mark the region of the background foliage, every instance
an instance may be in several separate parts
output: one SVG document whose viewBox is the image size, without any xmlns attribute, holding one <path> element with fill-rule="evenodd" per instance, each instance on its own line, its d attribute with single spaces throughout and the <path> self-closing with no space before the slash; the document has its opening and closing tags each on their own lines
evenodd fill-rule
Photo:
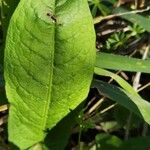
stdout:
<svg viewBox="0 0 150 150">
<path fill-rule="evenodd" d="M 89 95 L 86 101 L 82 104 L 76 110 L 72 112 L 58 123 L 56 127 L 51 130 L 43 143 L 31 148 L 32 149 L 51 149 L 56 150 L 71 149 L 108 150 L 106 149 L 123 150 L 129 148 L 132 150 L 150 149 L 149 140 L 150 132 L 149 128 L 150 120 L 149 114 L 150 114 L 149 94 L 150 80 L 149 76 L 150 70 L 149 47 L 150 18 L 149 13 L 150 12 L 149 5 L 150 4 L 148 0 L 142 0 L 138 1 L 134 0 L 126 1 L 128 0 L 89 0 L 89 4 L 94 21 L 97 38 L 96 46 L 97 54 L 97 58 L 95 68 L 95 73 Z M 3 75 L 3 55 L 6 33 L 9 20 L 18 2 L 19 1 L 1 0 L 0 50 L 0 111 L 0 148 L 5 150 L 10 149 L 18 149 L 7 141 L 7 118 L 8 114 L 7 109 L 7 100 L 5 94 Z M 107 68 L 110 71 L 106 71 Z"/>
</svg>

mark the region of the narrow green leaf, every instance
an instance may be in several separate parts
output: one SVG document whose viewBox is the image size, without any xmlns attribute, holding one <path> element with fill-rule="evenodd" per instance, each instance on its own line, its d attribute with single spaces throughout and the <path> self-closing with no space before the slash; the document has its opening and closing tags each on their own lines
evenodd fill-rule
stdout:
<svg viewBox="0 0 150 150">
<path fill-rule="evenodd" d="M 89 10 L 87 0 L 74 0 L 68 1 L 60 0 L 58 1 L 54 0 L 48 1 L 50 0 L 21 0 L 10 22 L 6 41 L 5 58 L 5 65 L 4 72 L 5 70 L 6 91 L 10 104 L 8 129 L 9 135 L 9 139 L 21 149 L 25 149 L 45 139 L 47 129 L 51 129 L 53 127 L 72 110 L 76 108 L 86 97 L 88 93 L 93 74 L 95 58 L 95 36 L 92 17 Z"/>
<path fill-rule="evenodd" d="M 133 58 L 130 58 L 126 56 L 115 55 L 113 54 L 101 53 L 97 53 L 96 60 L 96 65 L 94 66 L 101 68 L 115 70 L 122 70 L 126 71 L 139 72 L 150 73 L 150 59 L 145 60 Z"/>
<path fill-rule="evenodd" d="M 149 118 L 150 110 L 150 103 L 141 98 L 140 96 L 127 82 L 117 75 L 105 70 L 99 68 L 95 68 L 95 73 L 99 75 L 112 77 L 123 89 L 118 89 L 118 93 L 116 89 L 115 90 L 115 86 L 113 87 L 112 85 L 112 87 L 108 85 L 104 85 L 104 83 L 99 85 L 97 81 L 97 84 L 95 85 L 100 86 L 101 86 L 100 90 L 104 92 L 101 93 L 103 93 L 108 97 L 113 100 L 117 101 L 118 103 L 122 105 L 128 109 L 132 111 L 141 117 L 148 123 L 150 124 L 150 116 Z M 122 91 L 121 93 L 119 92 Z M 126 95 L 127 97 L 124 96 Z M 123 98 L 120 98 L 121 97 Z"/>
<path fill-rule="evenodd" d="M 94 72 L 99 75 L 110 77 L 116 81 L 123 89 L 132 94 L 136 96 L 139 96 L 140 97 L 137 92 L 133 89 L 134 88 L 123 79 L 118 75 L 106 70 L 99 68 L 95 67 Z"/>
<path fill-rule="evenodd" d="M 134 25 L 135 23 L 139 25 L 149 32 L 150 32 L 150 25 L 149 27 L 150 18 L 147 18 L 139 14 L 133 13 L 129 13 L 131 14 L 122 15 L 121 18 L 125 19 L 133 23 Z M 119 13 L 129 12 L 129 10 L 119 7 L 119 8 L 114 9 L 113 12 L 114 13 L 116 14 Z"/>
<path fill-rule="evenodd" d="M 131 97 L 127 96 L 130 94 L 126 92 L 123 89 L 119 88 L 116 86 L 100 81 L 96 81 L 98 80 L 94 81 L 94 85 L 93 86 L 97 88 L 98 88 L 99 91 L 102 95 L 107 97 L 114 101 L 123 106 L 129 110 L 133 112 L 137 115 L 141 117 L 142 118 L 143 118 L 139 110 L 138 106 L 136 106 L 135 102 L 134 104 L 134 99 L 136 99 L 136 97 L 133 97 L 129 96 Z"/>
</svg>

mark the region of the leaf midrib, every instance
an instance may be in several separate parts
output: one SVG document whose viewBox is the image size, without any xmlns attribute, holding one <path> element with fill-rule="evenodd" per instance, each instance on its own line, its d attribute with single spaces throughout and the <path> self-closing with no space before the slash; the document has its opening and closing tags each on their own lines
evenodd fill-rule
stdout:
<svg viewBox="0 0 150 150">
<path fill-rule="evenodd" d="M 52 53 L 52 57 L 50 58 L 52 58 L 50 70 L 50 74 L 48 87 L 49 87 L 47 96 L 46 101 L 44 108 L 44 113 L 43 118 L 44 116 L 43 121 L 43 129 L 46 129 L 48 116 L 50 104 L 51 104 L 52 94 L 53 79 L 54 69 L 55 53 L 56 41 L 55 43 L 56 37 L 56 23 L 54 23 L 54 34 L 53 32 L 54 36 L 53 43 L 53 48 L 54 48 Z M 54 15 L 56 12 L 56 0 L 55 1 L 55 7 L 53 13 Z"/>
</svg>

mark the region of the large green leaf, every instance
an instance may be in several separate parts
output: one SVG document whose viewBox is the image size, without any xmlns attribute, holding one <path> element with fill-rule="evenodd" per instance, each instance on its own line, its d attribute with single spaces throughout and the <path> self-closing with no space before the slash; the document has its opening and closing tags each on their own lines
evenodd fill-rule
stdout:
<svg viewBox="0 0 150 150">
<path fill-rule="evenodd" d="M 133 58 L 130 58 L 126 56 L 115 55 L 113 54 L 101 53 L 97 53 L 96 60 L 96 67 L 104 68 L 106 69 L 119 70 L 139 72 L 150 73 L 150 59 L 145 60 Z"/>
<path fill-rule="evenodd" d="M 10 104 L 8 131 L 9 133 L 9 140 L 18 145 L 21 149 L 25 149 L 45 139 L 47 129 L 51 129 L 53 127 L 65 116 L 69 113 L 71 109 L 75 109 L 87 96 L 92 78 L 95 59 L 95 36 L 92 18 L 88 6 L 87 0 L 42 0 L 22 0 L 19 4 L 10 22 L 6 41 L 5 58 L 5 69 L 6 91 Z"/>
</svg>

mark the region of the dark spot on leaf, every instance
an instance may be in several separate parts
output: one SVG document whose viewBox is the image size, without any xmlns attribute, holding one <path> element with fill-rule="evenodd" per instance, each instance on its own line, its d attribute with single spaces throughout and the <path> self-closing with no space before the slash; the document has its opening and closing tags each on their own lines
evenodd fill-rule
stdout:
<svg viewBox="0 0 150 150">
<path fill-rule="evenodd" d="M 56 16 L 50 13 L 47 13 L 47 17 L 48 16 L 55 22 L 57 22 L 57 20 Z"/>
<path fill-rule="evenodd" d="M 49 13 L 47 13 L 47 16 L 51 16 L 51 14 Z"/>
</svg>

